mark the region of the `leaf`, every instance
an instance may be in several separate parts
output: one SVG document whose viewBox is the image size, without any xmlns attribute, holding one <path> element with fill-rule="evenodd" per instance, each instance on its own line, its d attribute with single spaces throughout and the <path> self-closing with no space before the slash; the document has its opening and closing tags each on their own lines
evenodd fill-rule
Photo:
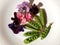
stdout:
<svg viewBox="0 0 60 45">
<path fill-rule="evenodd" d="M 51 28 L 52 23 L 50 23 L 48 27 L 46 27 L 44 31 L 43 31 L 41 35 L 41 39 L 44 39 L 48 34 Z"/>
<path fill-rule="evenodd" d="M 29 21 L 29 23 L 28 24 L 32 27 L 38 30 L 40 27 L 35 21 Z"/>
<path fill-rule="evenodd" d="M 30 43 L 38 38 L 39 38 L 40 35 L 38 34 L 36 35 L 32 35 L 34 36 L 28 37 L 28 38 L 24 40 L 25 45 L 26 44 Z"/>
<path fill-rule="evenodd" d="M 24 36 L 30 36 L 37 35 L 39 33 L 35 31 L 31 31 L 29 32 L 24 33 Z"/>
<path fill-rule="evenodd" d="M 46 26 L 47 22 L 47 17 L 45 9 L 40 9 L 40 20 L 43 26 Z"/>
</svg>

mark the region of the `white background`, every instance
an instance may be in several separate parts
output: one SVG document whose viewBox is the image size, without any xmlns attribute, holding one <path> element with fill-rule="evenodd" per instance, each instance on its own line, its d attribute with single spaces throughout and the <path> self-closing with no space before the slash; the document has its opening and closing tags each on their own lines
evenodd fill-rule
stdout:
<svg viewBox="0 0 60 45">
<path fill-rule="evenodd" d="M 9 0 L 0 0 L 0 18 L 1 18 L 1 13 L 5 5 L 6 5 L 6 4 Z M 1 25 L 0 25 L 0 45 L 8 45 L 8 43 L 3 39 L 3 37 L 2 37 L 2 33 L 1 33 Z M 53 0 L 56 4 L 57 5 L 60 11 L 60 0 Z M 59 12 L 60 15 L 60 12 Z M 0 20 L 1 21 L 1 19 Z M 0 23 L 1 24 L 1 23 Z M 60 44 L 59 45 L 60 45 Z"/>
</svg>

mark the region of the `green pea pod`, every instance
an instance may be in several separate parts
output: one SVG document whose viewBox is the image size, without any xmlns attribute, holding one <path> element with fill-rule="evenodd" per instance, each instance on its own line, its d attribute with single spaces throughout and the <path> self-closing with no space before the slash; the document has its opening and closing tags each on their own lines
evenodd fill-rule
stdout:
<svg viewBox="0 0 60 45">
<path fill-rule="evenodd" d="M 24 33 L 24 36 L 30 36 L 37 35 L 39 33 L 35 31 L 31 31 L 29 32 Z"/>
<path fill-rule="evenodd" d="M 46 26 L 47 22 L 47 17 L 45 9 L 40 9 L 40 20 L 42 24 L 42 26 Z"/>
<path fill-rule="evenodd" d="M 38 16 L 36 16 L 38 15 L 34 16 L 34 20 L 40 27 L 41 29 L 42 27 L 42 25 Z"/>
<path fill-rule="evenodd" d="M 27 24 L 27 26 L 26 24 L 24 28 L 32 31 L 37 31 L 37 29 L 33 28 L 31 25 Z"/>
<path fill-rule="evenodd" d="M 35 29 L 27 26 L 25 26 L 25 30 L 26 29 L 33 31 L 39 31 Z"/>
<path fill-rule="evenodd" d="M 29 23 L 28 24 L 32 27 L 38 30 L 40 27 L 35 21 L 29 21 Z"/>
<path fill-rule="evenodd" d="M 35 35 L 34 35 L 24 40 L 25 45 L 26 44 L 30 43 L 38 38 L 39 38 L 39 34 Z"/>
<path fill-rule="evenodd" d="M 48 34 L 51 28 L 52 23 L 47 27 L 45 29 L 41 34 L 41 39 L 44 39 Z"/>
</svg>

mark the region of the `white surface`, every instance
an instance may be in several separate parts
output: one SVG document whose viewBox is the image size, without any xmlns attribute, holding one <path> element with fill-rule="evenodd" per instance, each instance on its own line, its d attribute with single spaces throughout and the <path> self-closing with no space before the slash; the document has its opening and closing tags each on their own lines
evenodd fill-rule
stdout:
<svg viewBox="0 0 60 45">
<path fill-rule="evenodd" d="M 11 20 L 10 19 L 13 14 L 12 13 L 14 12 L 15 8 L 16 7 L 18 3 L 20 3 L 21 0 L 0 0 L 0 19 L 1 17 L 0 22 L 0 34 L 1 32 L 0 37 L 0 45 L 26 45 L 24 44 L 23 43 L 24 35 L 23 37 L 21 33 L 17 34 L 19 35 L 15 35 L 11 32 L 13 31 L 9 31 L 11 30 L 7 27 L 7 24 L 11 22 Z M 53 24 L 50 32 L 47 37 L 43 40 L 40 40 L 40 38 L 33 42 L 27 45 L 60 45 L 60 0 L 40 0 L 41 1 L 43 4 L 43 6 L 47 12 L 48 19 L 48 23 L 53 22 L 55 23 Z M 35 4 L 37 1 L 39 1 L 39 0 L 38 0 L 36 1 L 37 0 L 35 0 Z M 1 24 L 2 24 L 2 25 L 1 26 Z"/>
</svg>

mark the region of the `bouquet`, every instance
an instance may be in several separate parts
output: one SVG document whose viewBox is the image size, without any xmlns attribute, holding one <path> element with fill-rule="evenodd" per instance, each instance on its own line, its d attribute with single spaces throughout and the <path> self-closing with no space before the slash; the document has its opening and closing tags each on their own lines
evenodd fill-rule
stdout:
<svg viewBox="0 0 60 45">
<path fill-rule="evenodd" d="M 47 23 L 47 16 L 46 12 L 44 8 L 40 8 L 44 5 L 40 2 L 38 5 L 34 4 L 33 5 L 34 0 L 29 0 L 29 2 L 25 1 L 18 5 L 17 8 L 17 12 L 14 12 L 14 17 L 11 17 L 11 19 L 13 22 L 9 24 L 8 23 L 8 27 L 12 30 L 14 34 L 18 34 L 20 32 L 24 32 L 24 28 L 25 29 L 31 30 L 29 31 L 24 33 L 24 36 L 29 37 L 25 39 L 24 42 L 26 44 L 28 44 L 37 39 L 40 37 L 41 37 L 41 39 L 47 38 L 46 37 L 48 34 L 51 28 L 52 23 L 51 23 L 47 26 L 46 27 Z"/>
</svg>

